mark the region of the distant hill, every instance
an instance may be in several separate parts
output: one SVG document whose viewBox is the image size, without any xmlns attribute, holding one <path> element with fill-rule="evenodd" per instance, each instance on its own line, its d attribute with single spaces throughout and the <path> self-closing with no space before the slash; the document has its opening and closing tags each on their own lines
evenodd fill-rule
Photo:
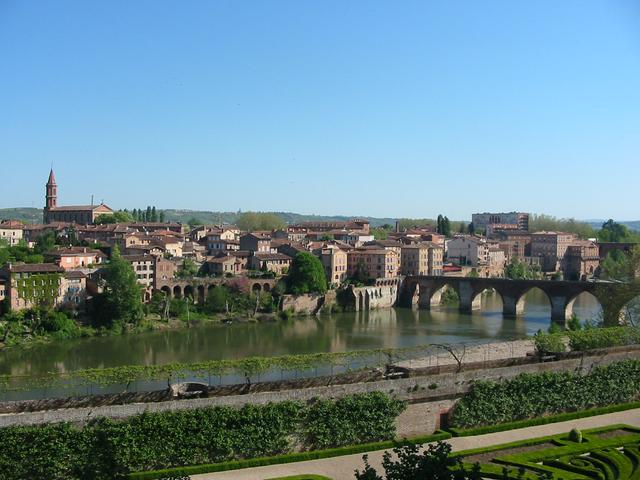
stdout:
<svg viewBox="0 0 640 480">
<path fill-rule="evenodd" d="M 181 222 L 186 224 L 194 218 L 205 224 L 227 223 L 232 224 L 236 222 L 243 212 L 220 212 L 191 210 L 169 209 L 164 210 L 165 218 L 169 221 Z M 42 221 L 42 209 L 34 208 L 5 208 L 0 210 L 0 219 L 14 219 L 29 223 L 38 223 Z M 286 223 L 290 224 L 308 221 L 345 221 L 355 217 L 345 216 L 333 216 L 305 215 L 289 212 L 272 212 L 282 218 Z M 373 226 L 378 226 L 386 224 L 395 225 L 395 219 L 391 218 L 361 217 L 357 217 L 369 220 Z"/>
<path fill-rule="evenodd" d="M 19 220 L 25 223 L 41 223 L 43 219 L 43 209 L 24 207 L 26 208 L 8 208 L 0 209 L 0 220 L 10 219 Z"/>
<path fill-rule="evenodd" d="M 223 212 L 184 210 L 164 209 L 166 219 L 172 221 L 187 223 L 192 219 L 196 219 L 201 222 L 207 224 L 227 223 L 232 224 L 245 212 Z M 353 216 L 340 216 L 304 215 L 291 212 L 269 212 L 274 213 L 283 219 L 287 224 L 293 224 L 308 221 L 345 221 L 354 218 Z M 390 218 L 366 217 L 356 217 L 368 220 L 372 226 L 380 226 L 385 224 L 394 225 L 396 219 Z"/>
</svg>

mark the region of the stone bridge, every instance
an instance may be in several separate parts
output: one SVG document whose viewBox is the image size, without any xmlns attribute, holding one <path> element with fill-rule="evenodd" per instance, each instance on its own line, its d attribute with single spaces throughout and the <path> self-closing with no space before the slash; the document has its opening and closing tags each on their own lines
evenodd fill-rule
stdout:
<svg viewBox="0 0 640 480">
<path fill-rule="evenodd" d="M 180 279 L 176 278 L 172 279 L 160 280 L 156 283 L 154 290 L 162 292 L 172 298 L 192 297 L 195 303 L 203 303 L 211 289 L 221 285 L 236 286 L 246 293 L 253 292 L 270 292 L 276 284 L 279 279 L 263 278 L 233 277 L 224 278 L 208 277 L 194 277 Z"/>
<path fill-rule="evenodd" d="M 487 278 L 428 276 L 409 276 L 404 279 L 400 302 L 407 306 L 416 304 L 421 308 L 429 309 L 432 305 L 440 305 L 443 291 L 447 287 L 454 289 L 459 297 L 459 308 L 461 312 L 467 313 L 481 308 L 482 292 L 488 289 L 494 290 L 500 295 L 503 305 L 503 316 L 513 317 L 524 312 L 526 294 L 533 288 L 538 288 L 548 296 L 551 307 L 551 320 L 563 323 L 572 316 L 574 303 L 577 296 L 584 292 L 591 294 L 598 300 L 603 310 L 604 323 L 608 325 L 619 324 L 622 308 L 640 293 L 627 288 L 618 283 L 600 282 L 533 280 L 514 280 L 502 278 Z"/>
</svg>

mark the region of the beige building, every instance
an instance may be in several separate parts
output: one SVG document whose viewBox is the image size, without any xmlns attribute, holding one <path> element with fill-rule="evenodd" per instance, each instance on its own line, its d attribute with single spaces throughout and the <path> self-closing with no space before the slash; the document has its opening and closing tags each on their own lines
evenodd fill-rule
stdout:
<svg viewBox="0 0 640 480">
<path fill-rule="evenodd" d="M 590 241 L 577 240 L 568 246 L 564 259 L 562 268 L 565 280 L 587 280 L 594 277 L 598 270 L 600 265 L 599 248 L 597 244 Z"/>
<path fill-rule="evenodd" d="M 373 279 L 382 278 L 394 278 L 398 276 L 400 265 L 400 259 L 398 254 L 392 250 L 364 248 L 358 248 L 348 252 L 348 275 L 352 276 L 356 274 L 358 269 L 362 269 L 368 277 Z"/>
<path fill-rule="evenodd" d="M 155 258 L 151 255 L 146 255 L 123 255 L 122 258 L 131 264 L 136 276 L 138 283 L 146 289 L 150 289 L 154 286 L 155 272 Z"/>
<path fill-rule="evenodd" d="M 0 222 L 0 241 L 5 240 L 9 246 L 15 246 L 23 239 L 24 233 L 24 226 L 21 222 L 13 220 L 5 220 Z"/>
<path fill-rule="evenodd" d="M 230 255 L 228 256 L 212 257 L 207 259 L 205 262 L 204 267 L 208 273 L 219 276 L 224 276 L 237 275 L 241 273 L 243 269 L 242 260 L 236 257 Z"/>
<path fill-rule="evenodd" d="M 258 270 L 274 272 L 277 275 L 281 275 L 287 271 L 291 264 L 292 258 L 284 254 L 278 253 L 255 253 L 249 257 L 249 268 L 253 270 Z"/>
<path fill-rule="evenodd" d="M 400 258 L 401 262 L 400 274 L 405 275 L 434 275 L 438 276 L 442 275 L 444 249 L 441 247 L 432 243 L 422 242 L 402 246 Z"/>
<path fill-rule="evenodd" d="M 324 269 L 328 284 L 336 286 L 339 285 L 345 281 L 347 277 L 348 255 L 346 251 L 334 245 L 328 245 L 314 252 L 319 256 L 319 257 Z"/>
</svg>

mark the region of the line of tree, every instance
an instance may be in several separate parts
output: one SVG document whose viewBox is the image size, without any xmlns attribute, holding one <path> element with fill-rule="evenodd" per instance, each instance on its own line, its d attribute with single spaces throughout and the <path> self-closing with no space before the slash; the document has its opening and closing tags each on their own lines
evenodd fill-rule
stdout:
<svg viewBox="0 0 640 480">
<path fill-rule="evenodd" d="M 131 213 L 133 220 L 141 222 L 165 222 L 166 218 L 165 212 L 156 208 L 155 206 L 147 206 L 146 209 L 142 209 L 134 208 Z M 127 211 L 125 208 L 125 212 Z"/>
<path fill-rule="evenodd" d="M 451 223 L 447 216 L 438 215 L 436 223 L 436 232 L 447 237 L 451 237 Z"/>
</svg>

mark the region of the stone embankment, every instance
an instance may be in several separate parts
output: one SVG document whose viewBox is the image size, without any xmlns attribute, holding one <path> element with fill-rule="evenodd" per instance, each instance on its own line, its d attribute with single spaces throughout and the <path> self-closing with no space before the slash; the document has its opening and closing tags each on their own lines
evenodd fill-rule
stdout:
<svg viewBox="0 0 640 480">
<path fill-rule="evenodd" d="M 192 409 L 220 405 L 239 407 L 248 404 L 261 404 L 288 400 L 309 401 L 315 398 L 334 398 L 352 394 L 381 391 L 410 402 L 409 409 L 399 417 L 397 427 L 400 435 L 415 435 L 429 433 L 438 428 L 440 419 L 453 405 L 477 380 L 490 380 L 499 381 L 511 378 L 523 373 L 535 373 L 547 371 L 568 371 L 587 372 L 594 367 L 626 359 L 640 357 L 640 347 L 619 347 L 600 351 L 566 354 L 554 361 L 541 362 L 536 356 L 505 358 L 460 364 L 456 361 L 429 366 L 428 361 L 420 368 L 411 368 L 406 375 L 396 378 L 383 378 L 381 372 L 376 373 L 351 383 L 329 383 L 321 385 L 266 391 L 254 391 L 202 398 L 153 402 L 100 405 L 75 408 L 7 413 L 0 415 L 0 426 L 24 424 L 35 424 L 64 421 L 83 422 L 96 417 L 124 418 L 145 412 Z M 482 351 L 477 351 L 469 358 L 480 358 Z M 520 352 L 527 349 L 523 343 L 515 349 Z"/>
</svg>

